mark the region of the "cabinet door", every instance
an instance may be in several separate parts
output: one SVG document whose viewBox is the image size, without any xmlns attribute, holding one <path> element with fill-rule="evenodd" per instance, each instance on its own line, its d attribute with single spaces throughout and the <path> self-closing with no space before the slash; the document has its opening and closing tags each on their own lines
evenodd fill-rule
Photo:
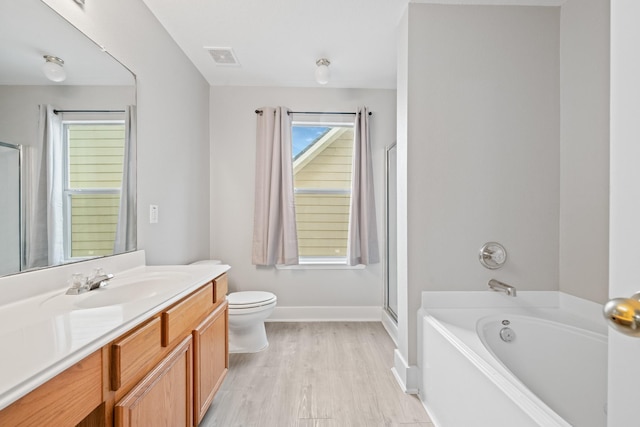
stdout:
<svg viewBox="0 0 640 427">
<path fill-rule="evenodd" d="M 139 427 L 143 426 L 156 427 L 177 427 L 182 426 L 193 427 L 192 406 L 193 402 L 192 393 L 193 386 L 192 375 L 192 336 L 188 336 L 172 351 L 115 406 L 115 427 Z"/>
<path fill-rule="evenodd" d="M 194 404 L 196 425 L 200 422 L 208 409 L 228 370 L 228 304 L 225 300 L 221 305 L 208 316 L 193 330 L 194 344 Z"/>
</svg>

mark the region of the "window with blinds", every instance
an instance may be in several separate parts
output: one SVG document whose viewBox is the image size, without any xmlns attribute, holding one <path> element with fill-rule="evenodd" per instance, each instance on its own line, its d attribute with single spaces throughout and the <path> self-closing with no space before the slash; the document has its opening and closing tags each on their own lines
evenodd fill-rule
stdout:
<svg viewBox="0 0 640 427">
<path fill-rule="evenodd" d="M 298 244 L 300 263 L 345 263 L 346 259 L 351 191 L 351 179 L 354 132 L 352 124 L 326 125 L 318 123 L 305 123 L 293 122 L 292 131 L 294 182 Z"/>
<path fill-rule="evenodd" d="M 113 254 L 115 235 L 119 209 L 124 157 L 125 133 L 123 121 L 91 122 L 68 122 L 63 124 L 65 147 L 66 169 L 64 206 L 65 216 L 65 254 L 67 258 L 82 258 L 100 256 Z"/>
</svg>

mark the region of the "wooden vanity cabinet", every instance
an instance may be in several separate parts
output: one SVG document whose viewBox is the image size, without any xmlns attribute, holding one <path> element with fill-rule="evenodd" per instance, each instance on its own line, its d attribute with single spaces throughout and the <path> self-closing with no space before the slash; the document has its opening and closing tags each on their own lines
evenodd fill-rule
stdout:
<svg viewBox="0 0 640 427">
<path fill-rule="evenodd" d="M 0 411 L 0 426 L 123 427 L 149 426 L 154 427 L 192 427 L 200 422 L 210 405 L 228 370 L 228 328 L 227 277 L 226 272 L 160 312 L 150 315 L 148 319 Z"/>
<path fill-rule="evenodd" d="M 210 405 L 228 370 L 228 303 L 224 297 L 227 291 L 225 273 L 168 308 L 112 344 L 111 384 L 115 394 L 114 418 L 116 427 L 160 426 L 175 427 L 181 426 L 190 427 L 199 424 Z"/>
</svg>

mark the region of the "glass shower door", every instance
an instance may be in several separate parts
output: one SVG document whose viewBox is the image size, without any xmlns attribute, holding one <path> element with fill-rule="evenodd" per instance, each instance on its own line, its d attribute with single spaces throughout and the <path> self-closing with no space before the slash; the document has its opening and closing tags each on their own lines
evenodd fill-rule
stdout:
<svg viewBox="0 0 640 427">
<path fill-rule="evenodd" d="M 2 200 L 2 207 L 0 211 L 0 276 L 21 271 L 21 232 L 20 163 L 20 146 L 0 142 L 0 200 Z"/>
<path fill-rule="evenodd" d="M 395 143 L 387 148 L 386 155 L 386 214 L 386 225 L 385 229 L 386 237 L 385 258 L 386 262 L 385 287 L 385 308 L 392 318 L 397 322 L 398 301 L 397 288 L 397 208 L 396 187 L 397 164 L 396 145 Z"/>
</svg>

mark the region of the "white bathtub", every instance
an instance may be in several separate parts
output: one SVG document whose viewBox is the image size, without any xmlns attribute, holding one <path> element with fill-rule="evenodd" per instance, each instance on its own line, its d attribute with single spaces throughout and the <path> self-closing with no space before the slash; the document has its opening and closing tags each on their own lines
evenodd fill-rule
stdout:
<svg viewBox="0 0 640 427">
<path fill-rule="evenodd" d="M 488 292 L 425 292 L 419 323 L 422 377 L 421 400 L 438 427 L 560 427 L 602 427 L 606 425 L 607 328 L 601 318 L 599 305 L 555 292 L 519 292 L 516 298 Z M 504 328 L 510 328 L 504 335 L 514 338 L 509 342 L 504 342 L 499 333 Z"/>
</svg>

